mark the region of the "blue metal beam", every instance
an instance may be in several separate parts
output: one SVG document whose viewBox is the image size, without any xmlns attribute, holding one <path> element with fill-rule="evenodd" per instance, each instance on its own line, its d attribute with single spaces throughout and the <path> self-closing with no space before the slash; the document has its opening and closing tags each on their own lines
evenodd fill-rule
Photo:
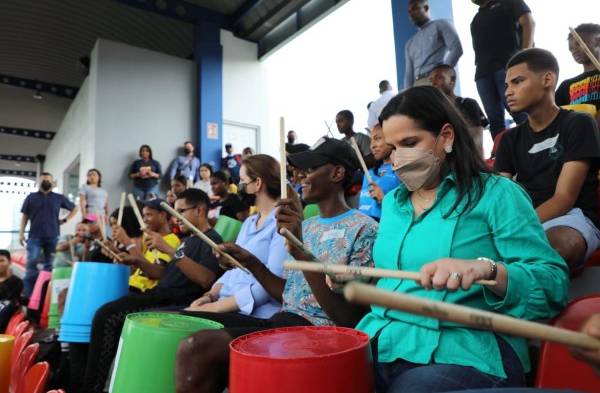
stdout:
<svg viewBox="0 0 600 393">
<path fill-rule="evenodd" d="M 0 126 L 0 134 L 4 134 L 16 136 L 28 137 L 47 140 L 52 140 L 56 133 L 52 131 L 38 130 L 4 126 Z"/>
<path fill-rule="evenodd" d="M 218 25 L 205 22 L 196 25 L 195 34 L 195 60 L 198 66 L 197 70 L 198 82 L 198 116 L 197 120 L 198 150 L 201 161 L 210 163 L 215 168 L 220 165 L 222 153 L 223 109 L 223 51 L 220 41 L 220 29 Z"/>
<path fill-rule="evenodd" d="M 171 18 L 184 22 L 195 24 L 199 22 L 208 22 L 219 25 L 221 28 L 230 30 L 230 19 L 226 16 L 215 11 L 180 0 L 113 0 L 123 4 Z"/>
<path fill-rule="evenodd" d="M 38 91 L 41 93 L 51 94 L 60 97 L 72 99 L 77 95 L 79 88 L 60 84 L 18 77 L 4 74 L 0 74 L 0 83 L 17 87 Z"/>
<path fill-rule="evenodd" d="M 34 163 L 36 162 L 36 158 L 33 156 L 20 155 L 0 154 L 0 160 L 11 161 L 21 162 Z"/>
</svg>

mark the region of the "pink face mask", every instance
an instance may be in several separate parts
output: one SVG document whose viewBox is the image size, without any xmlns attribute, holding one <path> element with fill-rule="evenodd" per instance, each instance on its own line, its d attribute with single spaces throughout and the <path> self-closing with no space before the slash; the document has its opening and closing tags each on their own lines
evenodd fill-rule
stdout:
<svg viewBox="0 0 600 393">
<path fill-rule="evenodd" d="M 392 155 L 392 162 L 393 168 L 397 176 L 405 185 L 409 191 L 415 191 L 421 188 L 429 181 L 439 175 L 441 166 L 439 158 L 435 156 L 432 149 L 410 148 L 396 148 Z"/>
</svg>

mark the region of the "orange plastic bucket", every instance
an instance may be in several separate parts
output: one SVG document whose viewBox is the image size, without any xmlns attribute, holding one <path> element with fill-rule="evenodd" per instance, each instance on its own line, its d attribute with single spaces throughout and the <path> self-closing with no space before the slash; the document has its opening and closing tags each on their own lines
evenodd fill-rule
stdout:
<svg viewBox="0 0 600 393">
<path fill-rule="evenodd" d="M 10 361 L 14 343 L 14 336 L 0 334 L 0 393 L 8 393 L 11 371 L 11 366 Z"/>
<path fill-rule="evenodd" d="M 241 336 L 230 343 L 230 361 L 229 392 L 234 393 L 307 393 L 345 392 L 360 393 L 374 393 L 374 382 L 370 355 L 369 336 L 353 329 L 336 327 L 318 327 L 310 326 L 273 329 Z"/>
</svg>

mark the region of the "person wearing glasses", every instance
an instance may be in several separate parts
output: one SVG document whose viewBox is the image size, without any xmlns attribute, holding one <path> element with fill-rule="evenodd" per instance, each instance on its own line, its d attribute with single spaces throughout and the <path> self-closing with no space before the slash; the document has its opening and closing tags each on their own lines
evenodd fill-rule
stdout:
<svg viewBox="0 0 600 393">
<path fill-rule="evenodd" d="M 217 259 L 208 245 L 179 222 L 181 231 L 186 235 L 178 249 L 171 248 L 159 233 L 147 232 L 145 244 L 149 250 L 155 250 L 172 258 L 169 264 L 151 263 L 143 258 L 128 258 L 129 252 L 134 252 L 137 244 L 123 244 L 128 252 L 119 254 L 122 260 L 143 271 L 149 279 L 159 280 L 157 286 L 142 293 L 132 293 L 112 302 L 106 304 L 97 311 L 94 317 L 90 344 L 80 344 L 75 346 L 75 352 L 71 348 L 72 363 L 80 367 L 84 367 L 78 375 L 84 375 L 83 380 L 78 386 L 82 386 L 81 391 L 101 393 L 108 377 L 111 364 L 116 354 L 121 330 L 128 314 L 155 308 L 165 308 L 182 309 L 208 291 L 223 272 Z M 182 215 L 217 244 L 223 243 L 221 237 L 209 226 L 207 215 L 209 203 L 208 195 L 203 191 L 196 189 L 188 189 L 183 192 L 175 202 L 175 210 Z M 115 224 L 112 232 L 118 232 L 120 228 Z"/>
</svg>

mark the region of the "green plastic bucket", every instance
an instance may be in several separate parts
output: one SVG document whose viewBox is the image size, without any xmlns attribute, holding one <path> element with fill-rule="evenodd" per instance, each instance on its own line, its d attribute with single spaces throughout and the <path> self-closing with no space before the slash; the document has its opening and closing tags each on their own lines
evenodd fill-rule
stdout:
<svg viewBox="0 0 600 393">
<path fill-rule="evenodd" d="M 58 313 L 58 294 L 64 289 L 69 287 L 72 271 L 72 267 L 59 267 L 52 270 L 51 293 L 51 300 L 48 318 L 48 327 L 54 329 L 59 329 L 60 317 Z"/>
<path fill-rule="evenodd" d="M 209 320 L 176 314 L 151 312 L 128 314 L 122 331 L 109 390 L 110 393 L 130 393 L 134 392 L 155 393 L 175 392 L 175 368 L 176 354 L 179 343 L 188 336 L 200 330 L 224 328 L 221 324 Z"/>
</svg>

